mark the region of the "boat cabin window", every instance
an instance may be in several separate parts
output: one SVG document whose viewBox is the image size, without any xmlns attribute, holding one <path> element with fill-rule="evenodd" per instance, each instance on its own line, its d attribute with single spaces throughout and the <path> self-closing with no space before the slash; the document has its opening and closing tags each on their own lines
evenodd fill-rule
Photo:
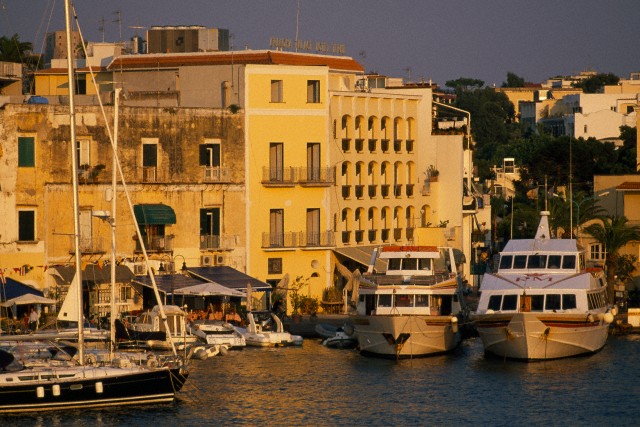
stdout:
<svg viewBox="0 0 640 427">
<path fill-rule="evenodd" d="M 531 311 L 537 311 L 542 312 L 544 309 L 544 295 L 531 295 Z"/>
<path fill-rule="evenodd" d="M 547 268 L 550 269 L 559 269 L 561 265 L 562 256 L 560 255 L 549 255 L 548 257 L 548 261 Z"/>
<path fill-rule="evenodd" d="M 542 269 L 546 268 L 547 255 L 531 255 L 528 257 L 527 268 L 530 269 Z"/>
<path fill-rule="evenodd" d="M 589 293 L 588 296 L 588 306 L 589 310 L 605 306 L 606 304 L 605 299 L 601 291 L 597 293 Z"/>
<path fill-rule="evenodd" d="M 566 310 L 573 309 L 577 308 L 576 298 L 576 294 L 563 294 L 562 297 L 562 304 L 563 310 Z"/>
<path fill-rule="evenodd" d="M 518 296 L 516 295 L 506 295 L 503 297 L 502 306 L 502 311 L 516 310 L 517 306 L 517 302 Z"/>
<path fill-rule="evenodd" d="M 404 258 L 402 264 L 402 269 L 405 270 L 417 270 L 417 259 L 415 258 Z"/>
<path fill-rule="evenodd" d="M 576 259 L 575 255 L 568 256 L 568 255 L 563 257 L 562 268 L 565 269 L 575 269 L 576 263 Z"/>
<path fill-rule="evenodd" d="M 488 309 L 496 311 L 500 311 L 502 296 L 500 295 L 492 295 L 489 300 Z"/>
<path fill-rule="evenodd" d="M 387 270 L 393 271 L 397 271 L 401 269 L 401 259 L 397 258 L 390 258 L 388 261 L 388 266 Z"/>
<path fill-rule="evenodd" d="M 512 258 L 514 258 L 510 255 L 503 255 L 502 257 L 501 255 L 499 269 L 511 269 L 512 263 Z"/>
<path fill-rule="evenodd" d="M 418 307 L 428 307 L 429 305 L 429 296 L 427 295 L 415 295 L 415 306 Z"/>
<path fill-rule="evenodd" d="M 401 294 L 396 294 L 395 297 L 395 306 L 398 307 L 413 307 L 413 295 Z"/>
<path fill-rule="evenodd" d="M 418 266 L 419 270 L 431 270 L 431 259 L 427 258 L 421 258 L 419 259 L 418 260 Z"/>
<path fill-rule="evenodd" d="M 545 300 L 545 310 L 549 311 L 552 310 L 560 310 L 561 308 L 561 298 L 560 294 L 547 294 Z"/>
<path fill-rule="evenodd" d="M 392 295 L 387 294 L 385 295 L 379 295 L 378 298 L 378 307 L 391 307 L 392 305 Z"/>
<path fill-rule="evenodd" d="M 525 255 L 517 255 L 514 257 L 514 261 L 513 268 L 516 269 L 524 269 L 526 266 L 527 256 Z"/>
</svg>

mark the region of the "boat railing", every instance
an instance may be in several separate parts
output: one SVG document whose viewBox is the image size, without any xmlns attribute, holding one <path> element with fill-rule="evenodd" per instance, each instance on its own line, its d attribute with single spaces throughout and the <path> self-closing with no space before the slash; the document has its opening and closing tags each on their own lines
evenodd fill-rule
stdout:
<svg viewBox="0 0 640 427">
<path fill-rule="evenodd" d="M 364 275 L 365 278 L 373 282 L 379 286 L 406 285 L 431 286 L 447 280 L 451 278 L 451 274 L 447 272 L 445 273 L 437 273 L 430 275 L 420 275 L 416 274 L 412 275 L 404 275 L 400 274 L 396 275 Z"/>
</svg>

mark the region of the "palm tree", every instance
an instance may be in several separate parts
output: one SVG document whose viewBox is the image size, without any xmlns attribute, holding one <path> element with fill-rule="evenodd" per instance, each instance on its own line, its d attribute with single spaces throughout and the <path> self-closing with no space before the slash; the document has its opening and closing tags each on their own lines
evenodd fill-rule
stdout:
<svg viewBox="0 0 640 427">
<path fill-rule="evenodd" d="M 27 56 L 29 56 L 33 49 L 31 42 L 20 42 L 18 34 L 14 34 L 11 38 L 4 36 L 0 37 L 0 61 L 24 63 Z"/>
<path fill-rule="evenodd" d="M 605 264 L 610 301 L 613 301 L 614 279 L 617 274 L 618 265 L 620 260 L 619 250 L 627 244 L 633 241 L 640 241 L 640 226 L 628 224 L 628 219 L 624 216 L 612 216 L 599 217 L 602 224 L 594 223 L 584 227 L 584 231 L 593 237 L 597 241 L 602 244 L 605 255 Z"/>
</svg>

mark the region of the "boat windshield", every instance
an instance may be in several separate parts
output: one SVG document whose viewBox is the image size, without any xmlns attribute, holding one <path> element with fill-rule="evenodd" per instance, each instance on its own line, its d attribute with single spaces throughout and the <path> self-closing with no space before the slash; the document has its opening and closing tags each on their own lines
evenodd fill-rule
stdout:
<svg viewBox="0 0 640 427">
<path fill-rule="evenodd" d="M 536 254 L 530 255 L 501 255 L 499 267 L 500 270 L 525 269 L 576 270 L 576 255 L 558 255 Z"/>
</svg>

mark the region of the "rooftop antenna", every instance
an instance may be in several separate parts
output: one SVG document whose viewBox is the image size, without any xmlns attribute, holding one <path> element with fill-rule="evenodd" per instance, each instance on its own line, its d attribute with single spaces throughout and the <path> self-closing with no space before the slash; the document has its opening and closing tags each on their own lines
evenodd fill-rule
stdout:
<svg viewBox="0 0 640 427">
<path fill-rule="evenodd" d="M 299 51 L 298 50 L 298 44 L 299 24 L 300 4 L 300 0 L 298 0 L 297 3 L 296 23 L 295 43 L 295 52 Z"/>
<path fill-rule="evenodd" d="M 104 44 L 105 38 L 105 20 L 103 16 L 99 21 L 98 21 L 100 25 L 99 25 L 98 29 L 102 34 L 102 41 Z"/>
<path fill-rule="evenodd" d="M 122 40 L 122 23 L 121 12 L 122 11 L 118 10 L 113 13 L 117 16 L 116 20 L 115 20 L 111 22 L 117 22 L 119 27 L 119 42 L 123 41 Z"/>
</svg>

